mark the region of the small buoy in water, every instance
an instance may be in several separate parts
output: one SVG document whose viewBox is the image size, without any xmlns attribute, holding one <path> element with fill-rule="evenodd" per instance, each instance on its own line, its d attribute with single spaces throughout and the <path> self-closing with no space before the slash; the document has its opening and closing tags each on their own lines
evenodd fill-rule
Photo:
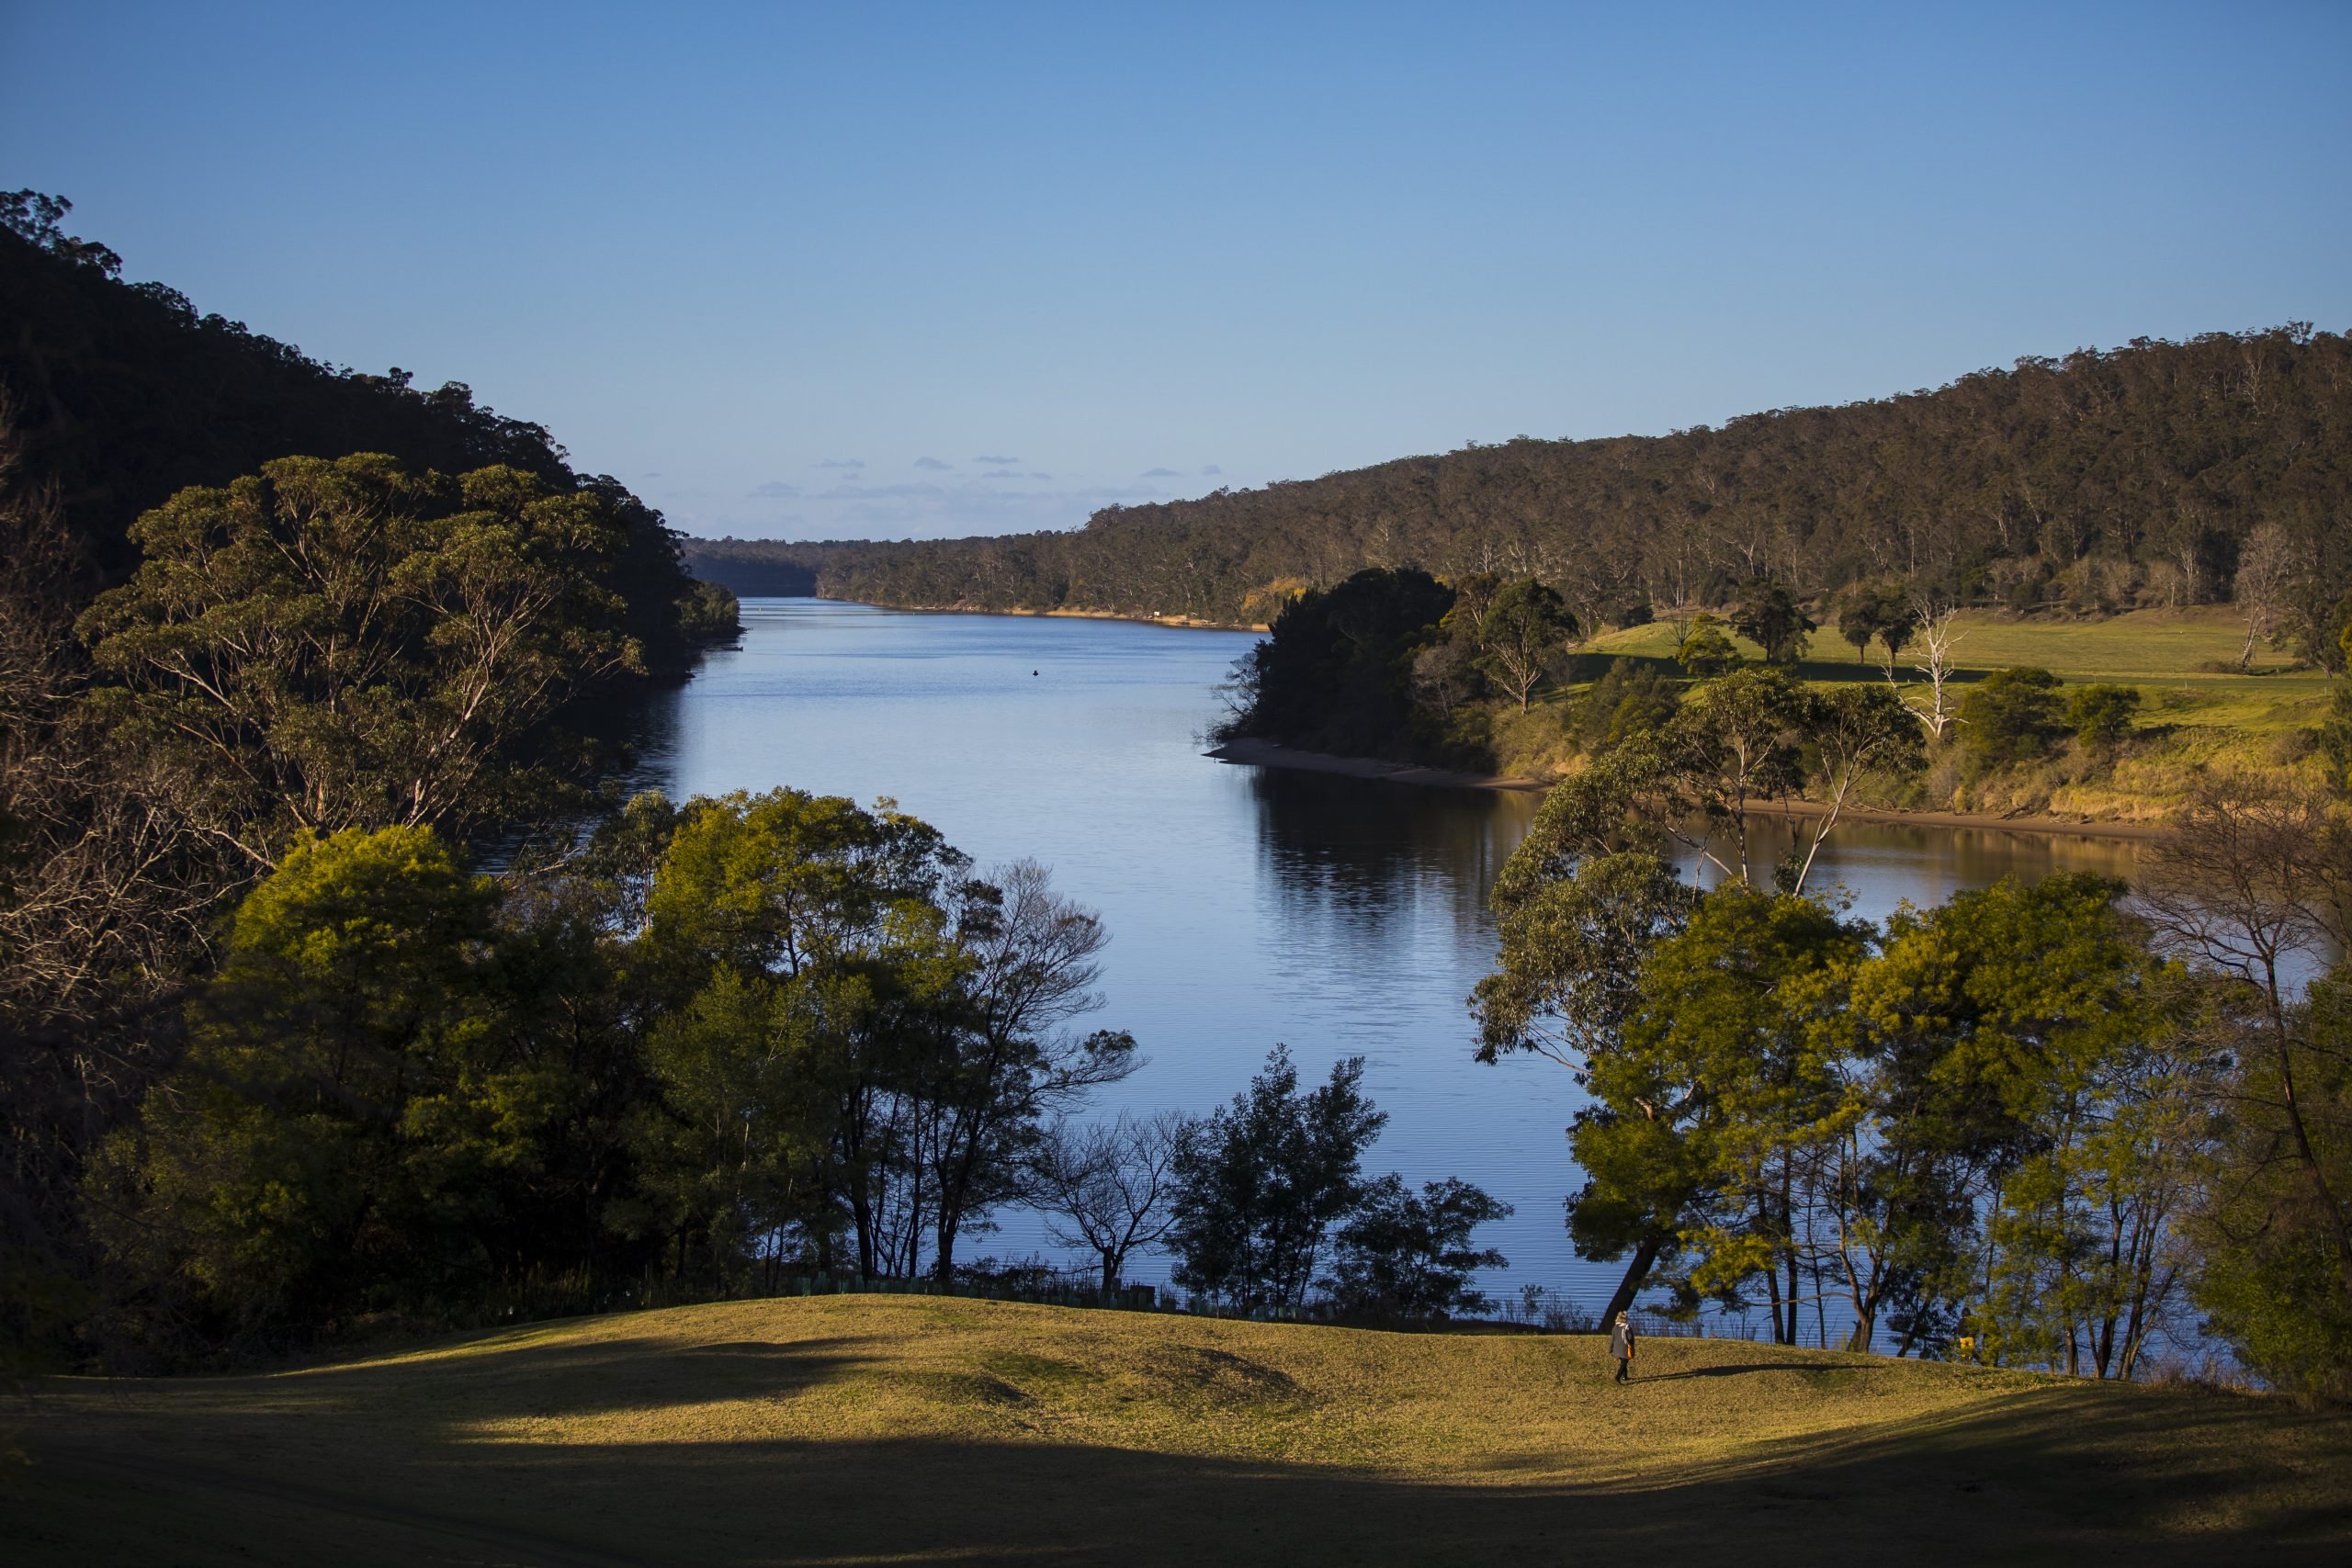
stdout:
<svg viewBox="0 0 2352 1568">
<path fill-rule="evenodd" d="M 1038 676 L 1039 672 L 1036 669 L 1033 669 L 1033 677 Z"/>
</svg>

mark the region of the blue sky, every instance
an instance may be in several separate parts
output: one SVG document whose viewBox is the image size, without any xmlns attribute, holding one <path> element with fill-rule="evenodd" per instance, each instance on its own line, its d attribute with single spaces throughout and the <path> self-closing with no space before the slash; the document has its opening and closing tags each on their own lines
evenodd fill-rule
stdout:
<svg viewBox="0 0 2352 1568">
<path fill-rule="evenodd" d="M 197 300 L 334 362 L 469 381 L 486 402 L 549 425 L 585 468 L 615 473 L 694 533 L 785 536 L 901 536 L 1077 525 L 1097 506 L 1301 477 L 1476 440 L 1661 432 L 1763 408 L 1885 395 L 2028 355 L 2303 320 L 2352 327 L 2352 5 L 1806 7 L 1376 6 L 155 6 L 10 0 L 0 6 L 0 182 L 70 196 L 70 225 Z"/>
</svg>

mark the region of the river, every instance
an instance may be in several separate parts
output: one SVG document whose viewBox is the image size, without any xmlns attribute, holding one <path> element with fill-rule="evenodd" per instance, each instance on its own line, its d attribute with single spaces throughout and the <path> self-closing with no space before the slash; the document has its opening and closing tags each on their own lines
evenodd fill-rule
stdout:
<svg viewBox="0 0 2352 1568">
<path fill-rule="evenodd" d="M 1278 1041 L 1316 1080 L 1341 1055 L 1367 1057 L 1366 1088 L 1390 1119 L 1366 1166 L 1418 1181 L 1458 1175 L 1515 1207 L 1479 1235 L 1511 1260 L 1481 1281 L 1498 1295 L 1534 1282 L 1595 1307 L 1616 1281 L 1617 1267 L 1577 1259 L 1564 1234 L 1562 1199 L 1580 1183 L 1563 1136 L 1579 1099 L 1564 1068 L 1536 1058 L 1478 1066 L 1464 1000 L 1494 956 L 1486 892 L 1536 809 L 1533 795 L 1431 788 L 1224 763 L 1204 757 L 1203 731 L 1222 713 L 1215 690 L 1253 635 L 1091 619 L 904 613 L 813 599 L 746 600 L 743 636 L 653 712 L 642 776 L 676 796 L 784 786 L 899 803 L 985 865 L 1027 856 L 1051 866 L 1058 890 L 1099 909 L 1110 931 L 1097 1026 L 1131 1030 L 1149 1061 L 1100 1099 L 1101 1109 L 1206 1111 L 1241 1089 Z M 1876 826 L 1840 828 L 1823 854 L 1827 882 L 1843 886 L 1856 914 L 1878 919 L 1904 899 L 1931 905 L 1956 890 L 2069 869 L 2126 874 L 2134 847 L 2123 840 Z M 964 1247 L 967 1256 L 1054 1254 L 1035 1217 L 1016 1213 Z M 1164 1280 L 1167 1259 L 1148 1258 L 1130 1274 Z"/>
</svg>

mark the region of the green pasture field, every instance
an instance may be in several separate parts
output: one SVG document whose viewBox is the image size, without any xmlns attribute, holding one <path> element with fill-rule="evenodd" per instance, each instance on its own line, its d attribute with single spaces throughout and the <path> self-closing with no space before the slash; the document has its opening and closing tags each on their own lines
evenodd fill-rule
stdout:
<svg viewBox="0 0 2352 1568">
<path fill-rule="evenodd" d="M 2019 664 L 2044 667 L 2072 684 L 2109 682 L 2139 686 L 2146 705 L 2143 722 L 2274 731 L 2315 723 L 2326 703 L 2330 679 L 2323 671 L 2295 667 L 2289 656 L 2258 644 L 2248 673 L 2234 671 L 2245 637 L 2243 622 L 2226 606 L 2184 610 L 2144 610 L 2094 622 L 2011 617 L 1986 611 L 1963 612 L 1954 654 L 1966 680 Z M 1884 650 L 1873 643 L 1868 663 L 1858 662 L 1832 626 L 1813 633 L 1809 657 L 1799 671 L 1812 681 L 1880 677 Z M 1671 624 L 1655 624 L 1602 634 L 1584 646 L 1585 652 L 1671 660 L 1677 637 Z M 1896 659 L 1897 673 L 1915 680 L 1916 645 Z M 1735 637 L 1742 651 L 1756 658 L 1761 650 Z"/>
<path fill-rule="evenodd" d="M 10 1564 L 312 1564 L 1385 1563 L 1821 1562 L 2341 1562 L 2352 1554 L 2352 1418 L 2215 1390 L 2104 1385 L 2033 1374 L 1715 1340 L 1645 1340 L 1633 1384 L 1613 1386 L 1603 1341 L 1589 1336 L 1399 1334 L 928 1298 L 847 1296 L 688 1307 L 537 1325 L 264 1376 L 37 1382 L 16 1408 L 15 1459 L 0 1472 L 0 1531 Z"/>
</svg>

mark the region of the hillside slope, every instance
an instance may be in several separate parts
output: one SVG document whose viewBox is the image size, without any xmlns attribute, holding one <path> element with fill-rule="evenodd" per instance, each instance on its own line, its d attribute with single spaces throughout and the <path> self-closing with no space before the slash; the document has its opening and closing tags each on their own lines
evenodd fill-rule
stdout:
<svg viewBox="0 0 2352 1568">
<path fill-rule="evenodd" d="M 1414 1336 L 944 1300 L 860 1296 L 737 1303 L 574 1320 L 277 1375 L 139 1382 L 56 1379 L 39 1384 L 17 1433 L 31 1460 L 0 1472 L 0 1514 L 16 1563 L 136 1562 L 168 1538 L 175 1563 L 650 1562 L 1459 1562 L 1677 1560 L 1694 1547 L 1749 1562 L 1818 1562 L 1900 1547 L 1899 1562 L 2226 1561 L 2259 1542 L 2267 1562 L 2337 1561 L 2352 1547 L 2352 1423 L 2253 1397 L 2086 1384 L 2022 1374 L 1711 1341 L 1647 1341 L 1635 1385 L 1613 1387 L 1594 1337 Z"/>
<path fill-rule="evenodd" d="M 906 606 L 1090 610 L 1264 623 L 1295 588 L 1329 585 L 1367 566 L 1417 568 L 1450 580 L 1475 570 L 1536 576 L 1561 591 L 1585 625 L 1621 624 L 1641 604 L 1721 604 L 1747 579 L 1768 575 L 1809 596 L 1860 579 L 1901 578 L 2016 609 L 2055 604 L 2082 614 L 2227 598 L 2245 541 L 2266 522 L 2282 532 L 2301 585 L 2298 614 L 2322 618 L 2352 580 L 2352 536 L 2337 523 L 2352 502 L 2352 338 L 2300 326 L 2029 359 L 1928 389 L 1838 407 L 1774 410 L 1657 437 L 1510 441 L 1189 501 L 1102 511 L 1081 531 L 933 542 L 799 544 L 691 540 L 694 570 L 744 592 L 808 574 L 820 594 Z"/>
<path fill-rule="evenodd" d="M 139 565 L 126 532 L 134 519 L 188 486 L 223 486 L 277 458 L 385 452 L 413 469 L 456 474 L 497 464 L 529 471 L 560 492 L 589 488 L 609 498 L 628 532 L 627 560 L 618 580 L 651 675 L 682 679 L 706 644 L 731 636 L 732 607 L 700 602 L 662 516 L 610 478 L 577 474 L 548 429 L 482 407 L 461 382 L 424 391 L 399 369 L 380 377 L 336 367 L 217 314 L 200 314 L 186 297 L 161 283 L 126 284 L 109 251 L 104 266 L 85 258 L 88 244 L 51 235 L 47 246 L 0 227 L 0 486 L 53 497 L 88 560 L 95 589 L 122 580 Z"/>
</svg>

